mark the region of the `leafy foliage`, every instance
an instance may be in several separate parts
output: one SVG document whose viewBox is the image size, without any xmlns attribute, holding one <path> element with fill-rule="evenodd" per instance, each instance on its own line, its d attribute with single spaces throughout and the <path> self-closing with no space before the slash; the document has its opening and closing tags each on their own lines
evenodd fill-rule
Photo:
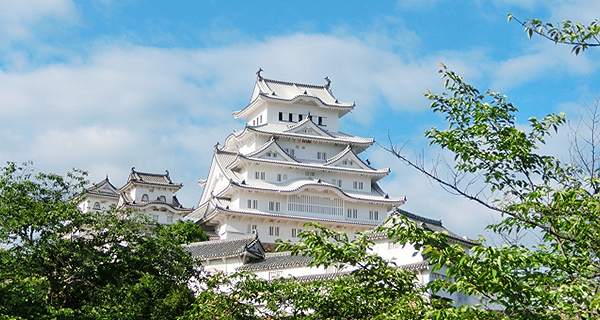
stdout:
<svg viewBox="0 0 600 320">
<path fill-rule="evenodd" d="M 2 169 L 0 176 L 0 242 L 5 249 L 1 252 L 2 265 L 0 269 L 0 296 L 6 297 L 0 309 L 4 315 L 27 318 L 50 318 L 59 317 L 129 319 L 172 318 L 183 313 L 194 300 L 193 292 L 187 288 L 187 281 L 196 273 L 193 259 L 183 250 L 181 243 L 206 239 L 199 226 L 178 223 L 172 228 L 160 226 L 150 226 L 149 220 L 135 212 L 114 210 L 103 212 L 82 214 L 77 206 L 85 185 L 85 172 L 75 170 L 64 177 L 52 174 L 36 173 L 31 164 L 18 165 L 12 162 Z"/>
<path fill-rule="evenodd" d="M 600 46 L 600 39 L 598 36 L 600 32 L 600 24 L 598 20 L 593 21 L 587 26 L 580 23 L 564 20 L 560 23 L 555 24 L 549 23 L 544 23 L 538 19 L 528 19 L 524 21 L 518 20 L 514 14 L 508 14 L 508 22 L 514 20 L 523 26 L 528 37 L 530 38 L 535 34 L 554 42 L 573 46 L 572 50 L 576 55 L 591 47 L 595 47 Z"/>
</svg>

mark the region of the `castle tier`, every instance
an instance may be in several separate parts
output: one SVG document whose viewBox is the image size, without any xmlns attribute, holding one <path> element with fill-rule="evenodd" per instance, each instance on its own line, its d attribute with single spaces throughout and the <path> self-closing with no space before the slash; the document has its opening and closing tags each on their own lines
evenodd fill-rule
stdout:
<svg viewBox="0 0 600 320">
<path fill-rule="evenodd" d="M 374 139 L 354 136 L 339 131 L 339 119 L 354 108 L 354 103 L 339 102 L 332 93 L 329 79 L 324 86 L 302 84 L 264 79 L 259 71 L 249 105 L 233 114 L 235 118 L 247 120 L 246 127 L 228 136 L 223 147 L 216 145 L 208 178 L 199 182 L 205 187 L 198 206 L 188 217 L 204 225 L 214 238 L 229 239 L 257 233 L 263 243 L 271 243 L 278 239 L 297 240 L 297 236 L 306 222 L 315 222 L 332 229 L 345 232 L 350 236 L 359 231 L 363 232 L 372 229 L 387 218 L 388 213 L 404 203 L 405 199 L 388 196 L 378 185 L 378 181 L 390 173 L 390 169 L 376 169 L 360 158 L 359 154 L 374 144 Z"/>
</svg>

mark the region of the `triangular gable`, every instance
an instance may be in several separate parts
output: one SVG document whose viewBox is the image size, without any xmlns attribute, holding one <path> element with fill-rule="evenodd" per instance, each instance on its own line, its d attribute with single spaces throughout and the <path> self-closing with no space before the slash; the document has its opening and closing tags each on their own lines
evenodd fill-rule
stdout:
<svg viewBox="0 0 600 320">
<path fill-rule="evenodd" d="M 343 151 L 327 160 L 325 164 L 327 166 L 347 167 L 352 168 L 359 168 L 365 170 L 376 170 L 362 161 L 351 148 L 349 145 Z"/>
<path fill-rule="evenodd" d="M 285 161 L 294 162 L 298 162 L 286 152 L 284 150 L 276 141 L 273 136 L 268 142 L 255 151 L 246 155 L 248 157 L 264 159 L 269 160 Z"/>
<path fill-rule="evenodd" d="M 332 138 L 332 136 L 326 132 L 313 122 L 309 117 L 299 122 L 283 132 L 301 134 L 317 136 Z"/>
<path fill-rule="evenodd" d="M 98 183 L 91 187 L 88 191 L 91 192 L 104 194 L 118 196 L 118 189 L 109 182 L 108 177 L 106 179 Z"/>
</svg>

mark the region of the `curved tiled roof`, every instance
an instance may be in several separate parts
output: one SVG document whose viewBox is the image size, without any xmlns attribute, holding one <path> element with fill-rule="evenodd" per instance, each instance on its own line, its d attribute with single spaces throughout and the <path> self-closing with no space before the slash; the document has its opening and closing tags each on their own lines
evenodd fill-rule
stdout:
<svg viewBox="0 0 600 320">
<path fill-rule="evenodd" d="M 441 220 L 436 220 L 420 216 L 401 209 L 400 208 L 396 208 L 389 214 L 389 218 L 380 225 L 386 227 L 391 227 L 394 222 L 393 218 L 395 214 L 396 215 L 402 215 L 406 217 L 410 220 L 418 223 L 421 227 L 431 231 L 438 232 L 446 233 L 450 239 L 469 245 L 473 246 L 479 244 L 475 241 L 461 236 L 443 227 Z M 383 239 L 388 238 L 388 232 L 377 232 L 375 233 L 366 234 L 371 240 L 377 239 Z"/>
<path fill-rule="evenodd" d="M 184 249 L 191 253 L 192 257 L 203 260 L 212 259 L 228 258 L 248 254 L 252 256 L 256 259 L 260 259 L 264 257 L 264 249 L 260 250 L 262 247 L 257 235 L 252 235 L 233 239 L 221 240 L 217 240 L 192 243 L 185 246 Z M 258 246 L 257 250 L 250 250 L 250 248 L 254 247 Z"/>
<path fill-rule="evenodd" d="M 128 178 L 128 182 L 127 182 L 126 186 L 133 182 L 138 183 L 154 185 L 167 186 L 177 187 L 181 187 L 184 185 L 181 183 L 174 183 L 170 180 L 168 169 L 165 174 L 146 173 L 144 172 L 135 171 L 135 168 L 133 168 Z M 125 186 L 121 188 L 122 190 Z"/>
<path fill-rule="evenodd" d="M 259 75 L 256 81 L 250 103 L 243 109 L 233 113 L 236 118 L 241 117 L 250 109 L 252 109 L 258 102 L 260 98 L 270 100 L 293 102 L 302 99 L 314 99 L 323 107 L 336 109 L 346 113 L 352 110 L 355 105 L 354 103 L 340 102 L 334 97 L 329 85 L 329 81 L 326 85 L 314 85 L 297 83 L 266 79 Z"/>
<path fill-rule="evenodd" d="M 108 176 L 105 179 L 100 182 L 95 184 L 91 187 L 86 190 L 86 193 L 91 194 L 98 196 L 102 196 L 112 198 L 119 198 L 118 189 L 109 181 Z"/>
<path fill-rule="evenodd" d="M 307 266 L 313 261 L 312 257 L 300 255 L 291 255 L 291 251 L 287 251 L 283 252 L 271 253 L 266 253 L 264 259 L 251 262 L 247 263 L 236 269 L 238 271 L 259 271 L 277 269 L 287 268 L 302 267 Z"/>
</svg>

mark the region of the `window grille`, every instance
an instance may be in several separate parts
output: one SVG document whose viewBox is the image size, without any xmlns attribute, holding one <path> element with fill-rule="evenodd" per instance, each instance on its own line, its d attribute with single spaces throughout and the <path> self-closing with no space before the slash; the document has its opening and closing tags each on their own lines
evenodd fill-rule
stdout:
<svg viewBox="0 0 600 320">
<path fill-rule="evenodd" d="M 323 214 L 328 215 L 334 215 L 343 216 L 343 200 L 339 199 L 333 199 L 321 197 L 304 195 L 293 195 L 288 197 L 288 211 L 296 212 L 311 213 Z"/>
</svg>

